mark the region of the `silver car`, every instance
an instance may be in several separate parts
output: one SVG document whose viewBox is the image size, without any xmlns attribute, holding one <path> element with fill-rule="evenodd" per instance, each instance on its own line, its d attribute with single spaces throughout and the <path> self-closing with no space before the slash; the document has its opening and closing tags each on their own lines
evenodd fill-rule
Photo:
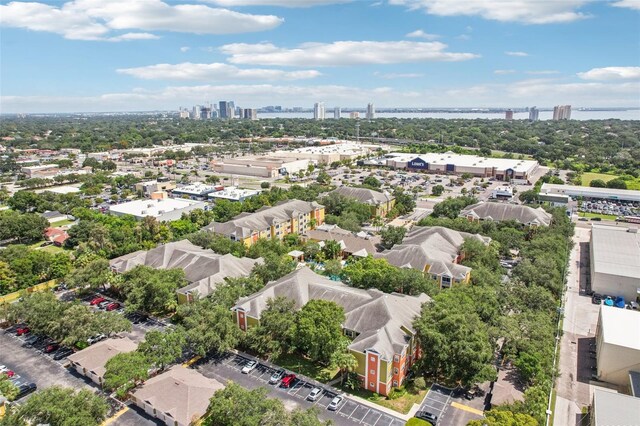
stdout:
<svg viewBox="0 0 640 426">
<path fill-rule="evenodd" d="M 328 410 L 332 411 L 336 411 L 342 402 L 344 398 L 341 396 L 337 396 L 335 397 L 334 397 L 327 407 Z"/>
<path fill-rule="evenodd" d="M 307 395 L 307 400 L 312 401 L 316 401 L 320 396 L 323 390 L 317 387 L 313 389 L 312 389 L 308 396 Z"/>
</svg>

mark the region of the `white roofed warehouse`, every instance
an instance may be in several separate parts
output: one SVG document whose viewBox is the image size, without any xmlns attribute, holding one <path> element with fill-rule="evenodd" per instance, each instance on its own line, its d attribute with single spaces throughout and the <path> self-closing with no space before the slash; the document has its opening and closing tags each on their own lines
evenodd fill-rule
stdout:
<svg viewBox="0 0 640 426">
<path fill-rule="evenodd" d="M 631 371 L 640 371 L 640 313 L 634 310 L 625 309 L 609 306 L 601 305 L 596 332 L 596 343 L 597 373 L 599 380 L 619 386 L 619 390 L 627 392 L 629 385 L 629 376 Z"/>
</svg>

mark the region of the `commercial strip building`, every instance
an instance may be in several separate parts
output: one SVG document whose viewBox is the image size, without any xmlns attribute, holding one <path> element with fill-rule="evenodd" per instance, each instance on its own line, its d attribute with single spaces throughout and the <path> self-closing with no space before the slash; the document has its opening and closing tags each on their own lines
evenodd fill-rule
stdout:
<svg viewBox="0 0 640 426">
<path fill-rule="evenodd" d="M 160 191 L 170 192 L 176 188 L 176 183 L 168 180 L 164 181 L 152 180 L 136 183 L 134 186 L 134 190 L 137 192 L 141 192 L 144 196 L 149 197 L 152 193 Z"/>
<path fill-rule="evenodd" d="M 223 199 L 231 201 L 243 201 L 249 198 L 260 194 L 262 192 L 259 190 L 242 189 L 235 187 L 227 187 L 215 192 L 208 193 L 208 200 L 214 201 Z"/>
<path fill-rule="evenodd" d="M 490 158 L 472 155 L 457 154 L 449 151 L 445 153 L 412 154 L 404 153 L 391 153 L 384 157 L 384 165 L 392 168 L 443 174 L 461 174 L 468 173 L 476 177 L 491 178 L 504 181 L 511 181 L 517 183 L 528 183 L 533 175 L 538 169 L 539 165 L 537 161 L 531 160 L 508 159 L 500 158 Z M 380 160 L 374 160 L 374 163 L 366 162 L 364 164 L 380 165 Z"/>
<path fill-rule="evenodd" d="M 157 199 L 151 199 L 137 200 L 109 206 L 109 213 L 120 216 L 125 215 L 131 215 L 139 219 L 143 219 L 146 217 L 153 217 L 160 221 L 172 221 L 180 219 L 183 213 L 187 213 L 193 210 L 205 208 L 206 203 L 192 200 L 175 198 L 161 198 Z"/>
<path fill-rule="evenodd" d="M 186 368 L 178 364 L 165 372 L 147 380 L 143 385 L 131 394 L 132 401 L 149 415 L 160 420 L 169 426 L 187 426 L 198 424 L 198 420 L 206 414 L 210 399 L 216 391 L 223 389 L 224 385 L 214 379 L 207 378 L 195 370 Z"/>
<path fill-rule="evenodd" d="M 300 310 L 308 301 L 316 299 L 333 301 L 344 309 L 346 318 L 343 327 L 344 334 L 352 340 L 348 348 L 359 363 L 356 371 L 362 382 L 363 387 L 378 394 L 387 395 L 391 388 L 402 385 L 410 368 L 420 355 L 413 322 L 420 313 L 423 303 L 432 301 L 427 295 L 409 296 L 396 293 L 386 294 L 376 289 L 363 290 L 350 287 L 340 282 L 333 281 L 306 268 L 301 268 L 267 285 L 260 291 L 250 296 L 240 299 L 232 309 L 235 320 L 240 328 L 244 330 L 259 324 L 262 312 L 266 309 L 268 300 L 278 297 L 284 297 L 295 302 L 295 308 Z"/>
<path fill-rule="evenodd" d="M 533 208 L 526 206 L 492 202 L 481 202 L 467 206 L 461 211 L 459 216 L 472 221 L 481 220 L 486 220 L 498 222 L 505 221 L 514 221 L 529 227 L 548 226 L 552 223 L 553 216 L 541 207 Z"/>
<path fill-rule="evenodd" d="M 220 185 L 209 185 L 199 182 L 193 184 L 181 186 L 176 188 L 172 190 L 172 195 L 175 197 L 188 198 L 201 201 L 206 200 L 208 195 L 211 193 L 225 189 Z"/>
<path fill-rule="evenodd" d="M 640 203 L 640 191 L 636 190 L 629 190 L 606 188 L 586 187 L 582 186 L 550 184 L 544 183 L 540 190 L 540 194 L 560 194 L 569 196 L 573 198 L 581 197 L 585 199 L 597 199 L 623 201 L 638 202 Z"/>
<path fill-rule="evenodd" d="M 640 235 L 637 228 L 630 228 L 617 226 L 593 225 L 591 231 L 590 255 L 591 275 L 591 288 L 594 292 L 615 297 L 624 297 L 625 301 L 637 301 L 640 296 Z"/>
<path fill-rule="evenodd" d="M 280 157 L 300 159 L 307 159 L 320 164 L 330 164 L 334 162 L 347 160 L 351 161 L 374 152 L 379 147 L 375 145 L 368 145 L 359 143 L 347 142 L 345 143 L 337 143 L 328 145 L 314 146 L 294 149 L 289 151 L 277 151 L 274 155 Z"/>
<path fill-rule="evenodd" d="M 630 384 L 630 372 L 640 371 L 640 312 L 633 310 L 601 305 L 596 332 L 596 347 L 597 375 L 599 380 L 616 385 L 625 393 L 631 393 Z M 640 416 L 635 419 L 640 421 Z"/>
<path fill-rule="evenodd" d="M 323 224 L 311 230 L 309 230 L 300 236 L 303 241 L 311 241 L 318 242 L 322 248 L 325 242 L 332 240 L 340 244 L 342 257 L 347 257 L 351 256 L 360 257 L 365 257 L 369 255 L 373 255 L 377 253 L 376 244 L 380 243 L 380 236 L 372 237 L 366 234 L 365 235 L 355 234 L 351 231 L 345 230 L 336 225 Z"/>
<path fill-rule="evenodd" d="M 218 284 L 224 282 L 225 277 L 245 277 L 249 275 L 256 264 L 262 263 L 262 259 L 239 258 L 230 254 L 220 255 L 208 249 L 204 249 L 186 240 L 179 241 L 165 244 L 148 251 L 138 251 L 110 260 L 110 268 L 117 273 L 124 273 L 140 265 L 147 266 L 154 269 L 168 269 L 179 268 L 185 272 L 185 277 L 189 284 L 177 291 L 179 303 L 191 302 L 195 299 L 207 296 L 212 293 Z"/>
<path fill-rule="evenodd" d="M 593 400 L 590 412 L 590 426 L 607 426 L 618 425 L 623 426 L 627 425 L 631 426 L 640 424 L 640 398 L 617 393 L 606 389 L 595 388 L 593 395 Z"/>
<path fill-rule="evenodd" d="M 273 178 L 281 175 L 294 174 L 302 170 L 306 171 L 310 163 L 309 159 L 300 159 L 270 155 L 263 156 L 252 156 L 233 158 L 227 158 L 223 160 L 214 160 L 211 164 L 213 170 L 218 173 L 236 174 L 250 176 Z"/>
<path fill-rule="evenodd" d="M 71 365 L 78 373 L 89 378 L 97 384 L 102 385 L 104 376 L 106 363 L 115 356 L 121 353 L 131 352 L 137 349 L 137 343 L 126 337 L 117 337 L 101 341 L 94 344 L 69 356 L 68 359 Z"/>
<path fill-rule="evenodd" d="M 242 241 L 246 246 L 250 246 L 261 238 L 281 240 L 286 235 L 293 233 L 300 235 L 324 223 L 324 206 L 314 202 L 307 202 L 299 200 L 285 200 L 271 207 L 265 206 L 253 213 L 243 213 L 227 222 L 221 223 L 213 222 L 202 229 L 222 235 L 234 241 Z"/>
<path fill-rule="evenodd" d="M 340 186 L 327 194 L 338 194 L 348 198 L 353 199 L 361 203 L 369 205 L 371 209 L 371 214 L 372 218 L 379 217 L 385 217 L 395 204 L 395 197 L 389 194 L 365 188 L 359 188 L 344 186 Z"/>
<path fill-rule="evenodd" d="M 401 244 L 395 246 L 391 249 L 375 255 L 375 257 L 386 259 L 390 264 L 403 268 L 413 268 L 431 276 L 441 288 L 448 288 L 455 283 L 469 283 L 471 268 L 458 264 L 465 256 L 459 251 L 466 238 L 476 239 L 485 244 L 489 244 L 492 239 L 480 235 L 461 232 L 439 226 L 429 227 L 418 227 L 413 228 L 406 236 Z"/>
</svg>

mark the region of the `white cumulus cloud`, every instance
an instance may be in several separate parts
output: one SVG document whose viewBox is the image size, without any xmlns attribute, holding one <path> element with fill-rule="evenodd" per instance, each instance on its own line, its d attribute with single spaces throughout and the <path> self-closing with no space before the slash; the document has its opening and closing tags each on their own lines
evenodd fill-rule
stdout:
<svg viewBox="0 0 640 426">
<path fill-rule="evenodd" d="M 560 74 L 560 72 L 556 70 L 535 70 L 531 71 L 527 71 L 524 73 L 531 75 L 549 75 Z"/>
<path fill-rule="evenodd" d="M 640 80 L 640 67 L 605 67 L 601 68 L 595 68 L 586 72 L 582 72 L 577 74 L 581 79 L 588 80 L 599 80 L 603 81 L 614 80 Z"/>
<path fill-rule="evenodd" d="M 235 66 L 222 63 L 215 63 L 207 64 L 186 62 L 177 64 L 158 64 L 141 67 L 117 69 L 118 73 L 130 75 L 140 79 L 155 80 L 209 81 L 250 80 L 294 80 L 309 79 L 317 77 L 322 74 L 315 70 L 286 71 L 271 69 L 242 69 Z"/>
<path fill-rule="evenodd" d="M 390 80 L 397 79 L 417 78 L 421 78 L 425 75 L 421 73 L 385 73 L 375 72 L 372 74 L 376 77 L 377 77 Z"/>
<path fill-rule="evenodd" d="M 509 56 L 520 57 L 525 57 L 529 56 L 529 54 L 525 52 L 519 51 L 506 51 L 505 54 Z"/>
<path fill-rule="evenodd" d="M 229 55 L 229 62 L 240 64 L 270 65 L 279 66 L 337 66 L 371 64 L 382 64 L 439 61 L 461 61 L 473 59 L 480 56 L 472 53 L 454 53 L 445 51 L 448 45 L 438 42 L 391 41 L 387 42 L 367 41 L 337 41 L 332 43 L 306 43 L 294 48 L 288 48 L 278 47 L 270 43 L 248 44 L 240 43 L 224 45 L 220 50 L 225 54 Z"/>
<path fill-rule="evenodd" d="M 309 7 L 352 2 L 354 0 L 199 0 L 206 2 L 226 7 L 249 6 L 267 6 L 290 7 Z"/>
<path fill-rule="evenodd" d="M 440 16 L 479 16 L 485 19 L 506 22 L 520 22 L 528 24 L 538 24 L 565 23 L 587 18 L 586 14 L 579 12 L 580 7 L 587 4 L 589 0 L 476 0 L 471 1 L 467 0 L 389 0 L 389 4 L 407 7 L 411 10 L 422 10 L 429 14 Z M 631 2 L 636 0 L 622 0 Z"/>
<path fill-rule="evenodd" d="M 636 0 L 620 0 L 612 4 L 613 6 L 617 7 L 628 8 L 638 10 L 640 10 L 640 1 Z"/>
<path fill-rule="evenodd" d="M 440 37 L 440 35 L 427 33 L 420 29 L 406 34 L 406 37 L 415 38 L 420 38 L 428 40 L 434 40 Z"/>
<path fill-rule="evenodd" d="M 261 31 L 275 28 L 283 22 L 281 18 L 271 15 L 254 15 L 198 4 L 183 4 L 171 5 L 161 0 L 132 1 L 128 0 L 75 0 L 56 5 L 34 2 L 11 2 L 5 5 L 0 5 L 1 25 L 7 27 L 21 28 L 59 34 L 68 39 L 81 40 L 101 40 L 114 41 L 150 38 L 151 34 L 142 37 L 132 35 L 137 33 L 131 33 L 120 35 L 114 32 L 125 30 L 158 31 L 167 31 L 206 34 L 229 34 Z"/>
<path fill-rule="evenodd" d="M 516 71 L 512 69 L 497 69 L 499 70 L 494 70 L 493 73 L 497 75 L 504 75 L 516 73 Z"/>
</svg>

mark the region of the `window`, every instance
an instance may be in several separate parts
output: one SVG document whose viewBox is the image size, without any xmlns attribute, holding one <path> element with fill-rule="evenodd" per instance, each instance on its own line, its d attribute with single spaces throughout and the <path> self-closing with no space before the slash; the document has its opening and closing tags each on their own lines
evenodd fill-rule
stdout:
<svg viewBox="0 0 640 426">
<path fill-rule="evenodd" d="M 370 372 L 371 375 L 375 375 L 375 370 L 373 369 L 371 369 Z"/>
<path fill-rule="evenodd" d="M 375 387 L 375 383 L 374 382 L 370 382 L 370 387 L 373 388 Z"/>
<path fill-rule="evenodd" d="M 371 362 L 376 362 L 376 360 L 374 356 L 371 356 L 370 359 Z"/>
<path fill-rule="evenodd" d="M 399 362 L 399 357 L 398 355 L 394 355 L 394 359 L 393 357 L 394 362 Z"/>
<path fill-rule="evenodd" d="M 397 387 L 398 385 L 398 383 L 395 379 L 393 382 L 393 387 Z"/>
<path fill-rule="evenodd" d="M 450 287 L 451 285 L 451 277 L 445 276 L 443 276 L 442 279 L 442 287 Z"/>
<path fill-rule="evenodd" d="M 397 375 L 399 371 L 398 368 L 394 368 L 394 375 Z"/>
</svg>

